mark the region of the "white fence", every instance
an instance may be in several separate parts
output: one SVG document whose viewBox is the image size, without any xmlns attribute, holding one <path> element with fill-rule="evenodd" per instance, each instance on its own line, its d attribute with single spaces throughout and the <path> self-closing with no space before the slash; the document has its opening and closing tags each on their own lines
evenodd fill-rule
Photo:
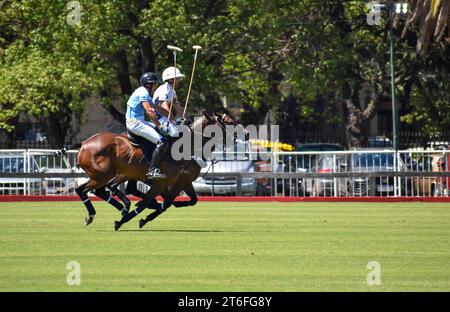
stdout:
<svg viewBox="0 0 450 312">
<path fill-rule="evenodd" d="M 392 150 L 361 150 L 357 151 L 326 152 L 278 154 L 278 159 L 284 167 L 284 172 L 305 172 L 304 177 L 297 179 L 283 179 L 281 186 L 277 188 L 277 192 L 289 196 L 332 196 L 336 197 L 343 196 L 448 196 L 448 191 L 450 164 L 450 151 L 435 150 L 431 151 L 400 151 L 396 152 Z"/>
<path fill-rule="evenodd" d="M 76 151 L 71 151 L 65 159 L 54 155 L 56 150 L 33 150 L 0 150 L 0 195 L 72 195 L 75 191 L 75 187 L 80 184 L 80 180 L 86 180 L 86 178 L 75 178 L 73 173 L 83 172 L 75 167 L 76 161 Z M 38 174 L 46 175 L 44 177 L 32 176 Z"/>
<path fill-rule="evenodd" d="M 395 197 L 404 196 L 448 196 L 450 177 L 450 150 L 415 151 L 371 150 L 324 152 L 272 152 L 268 153 L 240 152 L 214 153 L 214 160 L 210 161 L 194 184 L 196 191 L 201 195 L 296 196 L 340 197 L 383 196 Z M 76 168 L 76 151 L 69 151 L 67 159 L 54 156 L 55 150 L 0 150 L 0 195 L 74 195 L 76 187 L 87 179 L 82 170 Z M 145 191 L 149 188 L 140 182 L 141 191 Z"/>
<path fill-rule="evenodd" d="M 261 160 L 256 153 L 247 153 L 241 156 L 241 160 L 222 160 L 216 164 L 212 163 L 210 167 L 202 171 L 207 175 L 194 183 L 198 193 L 203 194 L 226 195 L 295 196 L 351 197 L 370 196 L 448 196 L 448 187 L 450 179 L 450 151 L 435 150 L 429 151 L 358 150 L 358 151 L 320 152 L 278 152 L 270 153 L 270 160 Z"/>
</svg>

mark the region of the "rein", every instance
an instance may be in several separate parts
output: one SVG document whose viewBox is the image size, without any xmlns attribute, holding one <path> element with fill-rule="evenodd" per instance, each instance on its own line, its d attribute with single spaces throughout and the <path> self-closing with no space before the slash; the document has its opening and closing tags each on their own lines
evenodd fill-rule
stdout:
<svg viewBox="0 0 450 312">
<path fill-rule="evenodd" d="M 197 132 L 192 128 L 194 128 L 194 124 L 191 128 L 190 126 L 189 128 L 194 136 L 198 136 L 202 138 L 210 139 L 214 139 L 212 137 L 208 137 L 201 134 Z M 211 160 L 211 164 L 209 165 L 207 170 L 203 175 L 201 178 L 203 179 L 209 172 L 212 166 L 218 163 L 223 160 Z M 218 122 L 219 126 L 222 130 L 222 131 L 226 132 L 226 130 L 224 128 L 224 121 L 226 117 L 226 114 L 224 114 L 221 119 L 215 120 Z M 227 149 L 226 148 L 225 144 L 222 144 L 222 151 L 224 151 Z M 193 161 L 193 159 L 190 160 Z"/>
<path fill-rule="evenodd" d="M 205 177 L 208 173 L 211 167 L 216 164 L 220 162 L 222 160 L 215 160 L 217 161 L 212 160 L 210 165 L 209 165 L 207 170 L 204 175 L 200 178 L 202 179 L 206 178 Z"/>
</svg>

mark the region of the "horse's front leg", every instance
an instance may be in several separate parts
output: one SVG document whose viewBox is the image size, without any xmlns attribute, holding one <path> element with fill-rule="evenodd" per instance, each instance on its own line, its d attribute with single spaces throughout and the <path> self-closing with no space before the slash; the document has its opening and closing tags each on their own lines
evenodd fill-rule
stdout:
<svg viewBox="0 0 450 312">
<path fill-rule="evenodd" d="M 159 204 L 155 200 L 156 195 L 160 193 L 160 187 L 159 187 L 155 184 L 156 185 L 152 186 L 145 196 L 143 200 L 137 203 L 137 208 L 136 208 L 132 211 L 129 212 L 122 216 L 122 219 L 119 221 L 115 221 L 114 223 L 114 227 L 115 231 L 119 230 L 120 228 L 123 224 L 128 222 L 143 211 L 145 208 L 149 208 L 158 209 L 156 208 L 152 208 Z"/>
<path fill-rule="evenodd" d="M 118 187 L 121 184 L 127 181 L 128 178 L 123 175 L 118 175 L 112 180 L 108 183 L 106 187 L 110 190 L 112 195 L 118 197 L 122 202 L 124 206 L 121 211 L 123 217 L 126 213 L 128 213 L 131 206 L 131 202 L 124 193 L 119 190 Z"/>
<path fill-rule="evenodd" d="M 145 197 L 145 194 L 137 189 L 137 180 L 129 180 L 127 184 L 126 190 L 126 194 L 131 194 L 142 199 Z"/>
<path fill-rule="evenodd" d="M 186 194 L 190 199 L 189 201 L 185 201 L 175 202 L 172 204 L 177 208 L 190 206 L 194 206 L 198 201 L 198 198 L 195 190 L 192 184 L 193 183 L 189 183 L 182 189 L 184 190 Z"/>
<path fill-rule="evenodd" d="M 142 228 L 144 225 L 153 220 L 160 215 L 165 211 L 173 204 L 175 199 L 178 195 L 180 192 L 182 188 L 180 185 L 174 185 L 170 190 L 169 192 L 165 191 L 162 195 L 164 202 L 160 204 L 157 204 L 158 206 L 155 211 L 150 214 L 144 219 L 140 219 L 139 224 L 139 228 Z"/>
<path fill-rule="evenodd" d="M 96 211 L 91 202 L 90 199 L 87 194 L 91 191 L 95 189 L 99 186 L 99 184 L 96 180 L 89 179 L 89 180 L 76 188 L 76 192 L 85 206 L 88 212 L 88 216 L 85 218 L 84 225 L 86 226 L 92 223 L 96 214 Z"/>
<path fill-rule="evenodd" d="M 153 220 L 165 211 L 165 209 L 158 209 L 156 210 L 150 214 L 144 219 L 140 219 L 139 222 L 139 228 L 140 228 L 144 227 L 147 223 Z"/>
</svg>

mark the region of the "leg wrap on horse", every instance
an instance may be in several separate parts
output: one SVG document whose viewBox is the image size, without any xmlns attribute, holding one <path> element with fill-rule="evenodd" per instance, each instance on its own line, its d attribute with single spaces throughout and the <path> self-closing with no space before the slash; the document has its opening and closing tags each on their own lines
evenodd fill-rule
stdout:
<svg viewBox="0 0 450 312">
<path fill-rule="evenodd" d="M 100 188 L 102 189 L 97 189 L 92 192 L 95 194 L 95 195 L 111 204 L 113 206 L 120 211 L 125 207 L 115 199 L 113 198 L 113 194 L 106 191 L 105 188 Z"/>
<path fill-rule="evenodd" d="M 86 193 L 82 189 L 78 188 L 76 188 L 76 192 L 80 198 L 87 209 L 90 216 L 94 216 L 96 213 L 96 212 L 89 198 Z"/>
<path fill-rule="evenodd" d="M 196 201 L 195 203 L 191 201 L 179 201 L 177 202 L 173 202 L 174 207 L 178 208 L 191 206 L 195 205 Z"/>
<path fill-rule="evenodd" d="M 131 206 L 131 202 L 130 201 L 126 196 L 126 195 L 116 188 L 114 189 L 111 190 L 111 191 L 113 195 L 119 197 L 120 201 L 121 200 L 127 209 L 128 208 Z"/>
<path fill-rule="evenodd" d="M 132 211 L 131 211 L 124 215 L 120 221 L 121 224 L 125 223 L 129 221 L 142 212 L 146 207 L 145 203 L 141 201 L 137 204 L 137 208 Z"/>
<path fill-rule="evenodd" d="M 147 215 L 145 219 L 141 219 L 140 222 L 140 227 L 141 229 L 144 225 L 153 220 L 164 212 L 164 210 L 160 209 L 159 210 L 155 210 L 155 211 L 148 215 Z"/>
</svg>

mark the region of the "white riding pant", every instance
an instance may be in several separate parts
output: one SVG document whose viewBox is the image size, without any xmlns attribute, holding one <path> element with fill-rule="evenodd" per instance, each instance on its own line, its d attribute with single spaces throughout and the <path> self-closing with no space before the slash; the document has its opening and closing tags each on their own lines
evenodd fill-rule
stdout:
<svg viewBox="0 0 450 312">
<path fill-rule="evenodd" d="M 163 125 L 164 129 L 168 129 L 168 132 L 171 137 L 178 137 L 179 135 L 178 127 L 171 122 L 167 123 L 168 119 L 167 118 L 163 116 L 158 119 L 161 124 Z M 168 128 L 167 126 L 168 124 Z"/>
<path fill-rule="evenodd" d="M 152 123 L 149 122 L 144 120 L 132 119 L 128 119 L 126 122 L 126 126 L 129 131 L 136 135 L 143 137 L 151 142 L 155 144 L 159 143 L 162 139 L 162 137 L 155 129 Z"/>
</svg>

